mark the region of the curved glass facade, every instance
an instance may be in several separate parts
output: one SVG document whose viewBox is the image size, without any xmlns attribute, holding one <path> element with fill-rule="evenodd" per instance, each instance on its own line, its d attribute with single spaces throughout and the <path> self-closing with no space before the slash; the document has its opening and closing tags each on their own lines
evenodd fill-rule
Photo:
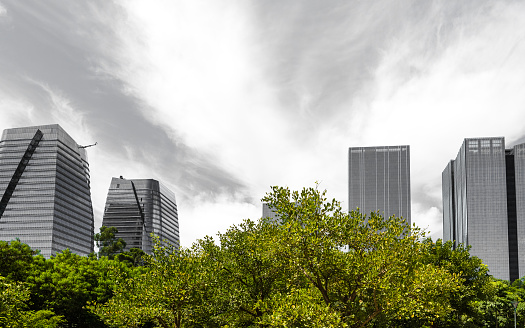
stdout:
<svg viewBox="0 0 525 328">
<path fill-rule="evenodd" d="M 126 240 L 126 250 L 133 248 L 139 248 L 148 253 L 152 253 L 152 246 L 151 233 L 179 248 L 179 231 L 177 207 L 174 193 L 157 180 L 149 179 L 135 179 L 113 178 L 109 189 L 104 212 L 103 222 L 104 226 L 117 228 L 118 232 L 115 237 Z"/>
<path fill-rule="evenodd" d="M 94 221 L 90 190 L 90 177 L 86 151 L 77 144 L 58 124 L 18 128 L 4 130 L 0 144 L 0 195 L 4 195 L 11 190 L 12 194 L 6 204 L 5 210 L 0 218 L 0 240 L 10 241 L 16 238 L 36 249 L 40 250 L 42 255 L 48 257 L 67 248 L 80 255 L 86 255 L 93 251 L 93 243 Z M 30 144 L 39 129 L 42 133 L 42 137 L 18 178 L 13 189 L 8 187 L 13 180 Z"/>
</svg>

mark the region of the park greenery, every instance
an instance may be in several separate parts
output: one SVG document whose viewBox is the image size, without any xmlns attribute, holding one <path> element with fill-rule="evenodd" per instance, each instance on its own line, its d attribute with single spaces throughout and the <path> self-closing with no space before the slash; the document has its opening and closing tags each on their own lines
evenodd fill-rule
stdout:
<svg viewBox="0 0 525 328">
<path fill-rule="evenodd" d="M 488 268 L 465 247 L 427 238 L 424 231 L 396 217 L 384 218 L 377 213 L 363 214 L 358 211 L 344 212 L 337 201 L 327 199 L 326 192 L 311 187 L 296 191 L 274 186 L 263 199 L 277 212 L 277 218 L 264 218 L 257 221 L 246 220 L 213 238 L 208 236 L 195 242 L 192 247 L 178 249 L 156 238 L 153 254 L 147 255 L 137 249 L 125 250 L 125 242 L 115 237 L 116 228 L 103 227 L 95 237 L 100 252 L 83 258 L 66 250 L 46 259 L 20 241 L 0 242 L 0 327 L 291 327 L 514 327 L 514 300 L 519 302 L 516 311 L 519 326 L 525 325 L 525 285 L 523 279 L 512 282 L 497 280 L 489 275 Z"/>
</svg>

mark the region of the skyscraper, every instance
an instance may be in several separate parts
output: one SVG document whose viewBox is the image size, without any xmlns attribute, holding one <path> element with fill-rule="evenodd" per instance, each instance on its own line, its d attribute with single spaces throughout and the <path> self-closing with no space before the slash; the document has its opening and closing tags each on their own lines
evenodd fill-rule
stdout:
<svg viewBox="0 0 525 328">
<path fill-rule="evenodd" d="M 271 206 L 267 203 L 263 203 L 262 206 L 262 218 L 268 218 L 272 220 L 273 221 L 278 220 L 279 218 L 278 214 L 275 212 L 274 208 L 270 207 Z"/>
<path fill-rule="evenodd" d="M 516 280 L 525 274 L 525 259 L 517 255 L 524 251 L 525 241 L 521 240 L 525 235 L 525 144 L 517 145 L 510 149 L 505 149 L 505 142 L 503 137 L 471 138 L 465 139 L 455 160 L 451 160 L 442 174 L 443 188 L 443 240 L 454 240 L 456 245 L 460 243 L 472 246 L 470 253 L 482 259 L 489 268 L 491 274 L 499 279 Z"/>
<path fill-rule="evenodd" d="M 93 241 L 94 221 L 90 191 L 90 178 L 86 150 L 75 142 L 58 124 L 18 128 L 4 130 L 0 143 L 0 194 L 2 198 L 0 202 L 0 240 L 10 241 L 16 238 L 35 249 L 39 249 L 46 258 L 55 253 L 68 248 L 73 252 L 82 255 L 86 255 L 93 251 Z"/>
<path fill-rule="evenodd" d="M 400 146 L 358 147 L 349 147 L 349 210 L 359 208 L 362 213 L 368 215 L 372 212 L 378 211 L 385 217 L 395 216 L 402 217 L 410 224 L 411 220 L 410 172 L 410 148 L 406 145 Z"/>
<path fill-rule="evenodd" d="M 118 232 L 115 237 L 124 239 L 126 243 L 126 250 L 133 248 L 139 248 L 147 253 L 151 253 L 153 249 L 151 233 L 179 248 L 179 231 L 177 207 L 174 193 L 157 180 L 149 179 L 125 179 L 121 177 L 112 179 L 108 193 L 104 212 L 103 221 L 104 226 L 117 228 Z"/>
</svg>

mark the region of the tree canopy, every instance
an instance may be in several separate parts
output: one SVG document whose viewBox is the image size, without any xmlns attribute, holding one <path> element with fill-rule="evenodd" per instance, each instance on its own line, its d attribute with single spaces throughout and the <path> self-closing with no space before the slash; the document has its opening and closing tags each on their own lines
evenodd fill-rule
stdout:
<svg viewBox="0 0 525 328">
<path fill-rule="evenodd" d="M 0 242 L 0 295 L 0 327 L 4 327 L 2 320 L 10 323 L 7 327 L 88 327 L 106 327 L 100 318 L 87 309 L 87 305 L 92 302 L 103 303 L 112 297 L 114 285 L 118 283 L 116 276 L 128 279 L 143 268 L 133 268 L 122 262 L 111 260 L 106 257 L 99 259 L 93 254 L 85 257 L 72 253 L 67 249 L 47 259 L 41 256 L 27 245 L 15 240 L 10 242 Z"/>
<path fill-rule="evenodd" d="M 131 327 L 147 322 L 153 322 L 162 327 L 216 326 L 243 327 L 249 326 L 304 327 L 324 326 L 343 327 L 364 327 L 371 324 L 418 316 L 430 322 L 451 312 L 450 295 L 460 288 L 460 276 L 437 265 L 424 261 L 427 248 L 420 240 L 425 236 L 421 230 L 408 226 L 402 218 L 383 218 L 376 212 L 367 217 L 356 211 L 345 213 L 336 200 L 328 201 L 324 193 L 314 188 L 305 188 L 300 192 L 273 186 L 272 191 L 263 200 L 275 209 L 279 217 L 277 221 L 262 219 L 257 222 L 247 220 L 219 235 L 218 244 L 210 236 L 195 243 L 192 248 L 178 250 L 163 246 L 158 242 L 154 254 L 146 259 L 149 271 L 139 277 L 118 286 L 114 297 L 107 303 L 94 309 L 108 323 Z"/>
<path fill-rule="evenodd" d="M 126 246 L 126 242 L 121 238 L 116 238 L 115 234 L 118 232 L 117 228 L 111 227 L 101 226 L 100 232 L 95 234 L 94 239 L 98 248 L 99 246 L 99 257 L 106 256 L 112 259 L 116 254 L 120 253 L 124 250 Z"/>
<path fill-rule="evenodd" d="M 425 236 L 425 232 L 397 217 L 385 218 L 376 213 L 345 212 L 336 200 L 328 200 L 325 192 L 312 187 L 297 191 L 274 186 L 263 199 L 276 211 L 277 219 L 246 220 L 218 234 L 216 239 L 208 236 L 195 242 L 190 248 L 178 248 L 156 238 L 153 254 L 147 255 L 138 248 L 125 252 L 113 229 L 104 227 L 97 238 L 102 246 L 102 254 L 83 257 L 65 250 L 47 259 L 20 241 L 0 242 L 0 326 L 13 327 L 272 327 L 513 327 L 514 301 L 519 302 L 516 312 L 519 324 L 525 324 L 525 279 L 517 280 L 512 284 L 492 278 L 480 259 L 470 255 L 468 248 L 439 240 L 435 242 Z"/>
</svg>

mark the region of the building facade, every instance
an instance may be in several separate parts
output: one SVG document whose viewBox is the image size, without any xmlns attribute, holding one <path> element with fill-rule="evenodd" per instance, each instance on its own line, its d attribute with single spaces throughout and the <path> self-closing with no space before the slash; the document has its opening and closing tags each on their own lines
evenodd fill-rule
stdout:
<svg viewBox="0 0 525 328">
<path fill-rule="evenodd" d="M 455 245 L 462 244 L 472 246 L 470 254 L 481 258 L 488 267 L 492 275 L 499 279 L 514 280 L 525 275 L 525 259 L 519 257 L 520 252 L 525 246 L 525 241 L 520 241 L 519 237 L 525 235 L 525 144 L 517 145 L 510 149 L 505 149 L 505 141 L 502 136 L 492 138 L 471 138 L 465 139 L 455 160 L 450 161 L 442 174 L 443 198 L 443 240 L 454 240 Z"/>
<path fill-rule="evenodd" d="M 0 240 L 8 241 L 18 238 L 32 248 L 40 250 L 42 255 L 48 257 L 67 248 L 80 255 L 87 255 L 93 251 L 94 219 L 91 200 L 89 167 L 85 148 L 77 144 L 58 124 L 18 128 L 4 130 L 0 143 L 0 194 L 2 198 L 0 202 Z"/>
<path fill-rule="evenodd" d="M 103 219 L 104 226 L 117 228 L 118 232 L 115 237 L 124 239 L 126 246 L 125 250 L 138 247 L 148 254 L 152 253 L 153 247 L 151 233 L 157 236 L 162 240 L 166 241 L 178 248 L 180 244 L 177 206 L 174 193 L 157 180 L 149 179 L 127 179 L 121 178 L 112 178 L 106 201 Z"/>
<path fill-rule="evenodd" d="M 395 216 L 404 218 L 410 225 L 411 221 L 410 167 L 410 148 L 406 145 L 400 146 L 362 147 L 349 147 L 349 211 L 359 208 L 360 212 L 366 215 L 377 211 L 385 217 Z"/>
<path fill-rule="evenodd" d="M 271 208 L 269 203 L 262 203 L 262 218 L 268 218 L 272 221 L 274 221 L 279 220 L 279 216 L 277 212 L 276 212 L 272 206 Z"/>
</svg>

